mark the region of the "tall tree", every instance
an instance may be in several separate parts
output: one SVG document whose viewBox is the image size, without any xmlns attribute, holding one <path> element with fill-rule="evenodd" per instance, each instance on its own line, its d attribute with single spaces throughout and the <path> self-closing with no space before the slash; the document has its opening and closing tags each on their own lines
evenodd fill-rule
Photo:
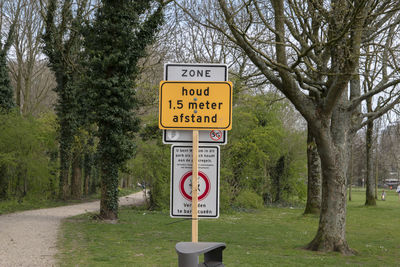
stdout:
<svg viewBox="0 0 400 267">
<path fill-rule="evenodd" d="M 153 38 L 163 19 L 162 11 L 164 3 L 158 3 L 152 0 L 104 0 L 97 11 L 94 22 L 88 29 L 86 36 L 86 52 L 88 56 L 89 78 L 96 108 L 95 115 L 98 126 L 99 147 L 98 151 L 101 164 L 101 193 L 100 216 L 105 219 L 118 219 L 118 170 L 121 165 L 132 156 L 134 144 L 132 140 L 132 134 L 138 129 L 138 120 L 134 111 L 137 105 L 134 95 L 134 81 L 138 73 L 137 63 L 145 54 L 145 47 L 152 42 Z"/>
<path fill-rule="evenodd" d="M 7 63 L 7 55 L 12 44 L 15 32 L 15 27 L 18 20 L 20 10 L 21 6 L 21 1 L 14 2 L 14 7 L 16 4 L 16 11 L 14 19 L 7 15 L 11 12 L 13 5 L 13 1 L 1 0 L 0 3 L 0 72 L 0 113 L 5 112 L 9 112 L 15 105 L 13 98 L 13 90 L 11 86 L 9 75 L 9 69 Z M 5 198 L 7 191 L 8 184 L 7 181 L 7 170 L 6 166 L 2 164 L 0 167 L 0 199 Z M 5 35 L 5 38 L 2 37 Z"/>
<path fill-rule="evenodd" d="M 57 0 L 48 0 L 45 22 L 45 32 L 43 36 L 44 46 L 43 50 L 49 59 L 49 64 L 56 76 L 57 86 L 55 90 L 58 96 L 58 102 L 56 106 L 56 112 L 58 117 L 59 127 L 60 159 L 60 179 L 59 183 L 60 191 L 60 198 L 66 199 L 68 192 L 68 180 L 71 161 L 71 149 L 74 136 L 80 124 L 78 94 L 79 78 L 81 63 L 81 57 L 82 39 L 80 27 L 83 23 L 88 5 L 88 0 L 64 0 L 60 2 Z"/>
<path fill-rule="evenodd" d="M 352 114 L 358 105 L 365 99 L 365 95 L 347 93 L 349 81 L 353 78 L 353 74 L 359 65 L 360 48 L 365 29 L 374 24 L 374 31 L 379 32 L 391 23 L 390 18 L 398 13 L 398 1 L 376 1 L 372 0 L 356 1 L 335 0 L 329 1 L 289 1 L 279 0 L 246 2 L 218 0 L 226 25 L 231 32 L 226 34 L 234 42 L 241 47 L 266 78 L 288 98 L 307 121 L 311 132 L 314 137 L 321 160 L 322 172 L 322 199 L 319 226 L 316 236 L 306 248 L 313 250 L 330 251 L 339 251 L 345 254 L 353 254 L 347 243 L 345 234 L 346 218 L 346 174 L 348 159 L 348 144 L 354 134 L 350 131 Z M 202 22 L 223 32 L 227 32 L 226 27 L 222 27 L 212 21 Z M 305 94 L 303 90 L 314 93 L 311 95 Z M 385 18 L 380 17 L 384 12 Z"/>
</svg>

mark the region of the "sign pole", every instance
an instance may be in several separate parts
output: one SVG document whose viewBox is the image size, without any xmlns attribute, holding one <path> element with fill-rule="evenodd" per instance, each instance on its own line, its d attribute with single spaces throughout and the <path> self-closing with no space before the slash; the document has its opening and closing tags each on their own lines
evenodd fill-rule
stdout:
<svg viewBox="0 0 400 267">
<path fill-rule="evenodd" d="M 193 144 L 192 151 L 193 155 L 192 172 L 192 242 L 197 243 L 198 241 L 198 149 L 199 135 L 199 131 L 197 130 L 193 130 Z"/>
</svg>

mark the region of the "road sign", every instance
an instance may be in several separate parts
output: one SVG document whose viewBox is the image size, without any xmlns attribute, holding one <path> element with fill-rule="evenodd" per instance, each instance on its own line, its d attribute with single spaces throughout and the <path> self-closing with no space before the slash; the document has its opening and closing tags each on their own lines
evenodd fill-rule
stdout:
<svg viewBox="0 0 400 267">
<path fill-rule="evenodd" d="M 191 129 L 195 130 L 206 129 L 221 129 L 230 130 L 232 126 L 232 95 L 233 91 L 231 82 L 187 82 L 163 81 L 160 83 L 159 98 L 159 127 L 162 129 Z"/>
<path fill-rule="evenodd" d="M 199 146 L 198 161 L 198 174 L 199 178 L 198 185 L 198 216 L 202 218 L 218 218 L 219 214 L 219 165 L 220 159 L 219 154 L 219 146 Z M 171 151 L 171 157 L 172 161 L 171 170 L 171 188 L 170 213 L 171 217 L 191 217 L 191 192 L 192 186 L 191 182 L 192 174 L 192 146 L 187 146 L 173 145 Z"/>
<path fill-rule="evenodd" d="M 203 130 L 199 132 L 199 145 L 225 145 L 227 142 L 227 131 L 221 130 Z M 184 130 L 163 130 L 163 144 L 192 144 L 192 131 Z"/>
<path fill-rule="evenodd" d="M 228 81 L 228 68 L 226 64 L 195 64 L 173 63 L 167 63 L 164 67 L 164 80 L 175 81 Z"/>
<path fill-rule="evenodd" d="M 228 66 L 225 64 L 220 64 L 184 63 L 166 63 L 164 66 L 164 80 L 181 81 L 228 81 Z M 163 144 L 188 144 L 192 143 L 192 132 L 187 130 L 163 130 Z M 227 142 L 227 131 L 222 130 L 222 137 L 218 140 L 214 140 L 209 136 L 213 134 L 212 131 L 199 131 L 199 144 L 206 145 L 211 144 L 225 145 Z"/>
</svg>

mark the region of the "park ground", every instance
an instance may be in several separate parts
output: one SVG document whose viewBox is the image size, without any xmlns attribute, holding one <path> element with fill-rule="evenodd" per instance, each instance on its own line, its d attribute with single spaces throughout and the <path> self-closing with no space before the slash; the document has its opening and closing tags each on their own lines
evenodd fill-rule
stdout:
<svg viewBox="0 0 400 267">
<path fill-rule="evenodd" d="M 394 190 L 388 192 L 386 201 L 378 200 L 377 207 L 364 207 L 365 190 L 353 190 L 352 201 L 348 202 L 347 223 L 347 239 L 351 248 L 357 252 L 357 256 L 343 256 L 338 253 L 325 253 L 308 251 L 303 248 L 314 236 L 317 231 L 319 216 L 303 215 L 304 207 L 267 207 L 256 211 L 222 213 L 219 219 L 208 219 L 199 221 L 199 241 L 214 242 L 225 242 L 227 246 L 223 254 L 225 266 L 389 266 L 400 266 L 400 202 Z M 66 219 L 62 225 L 58 243 L 59 252 L 57 258 L 60 266 L 177 266 L 177 255 L 175 251 L 175 244 L 181 241 L 191 241 L 191 221 L 170 218 L 168 211 L 149 211 L 143 208 L 125 208 L 120 210 L 119 223 L 113 224 L 100 221 L 91 213 Z"/>
<path fill-rule="evenodd" d="M 62 220 L 70 217 L 89 212 L 98 212 L 100 205 L 99 201 L 88 202 L 72 205 L 60 206 L 62 203 L 52 203 L 52 201 L 40 201 L 41 209 L 34 209 L 38 206 L 32 200 L 25 203 L 15 203 L 12 201 L 0 202 L 0 214 L 4 212 L 0 217 L 0 267 L 17 266 L 56 266 L 55 255 L 57 252 L 57 238 Z M 129 194 L 119 198 L 119 205 L 142 205 L 145 201 L 143 192 L 136 192 L 138 193 Z M 51 206 L 59 206 L 52 208 L 43 208 Z M 20 212 L 12 212 L 18 210 L 27 210 Z M 120 194 L 128 193 L 126 190 Z"/>
</svg>

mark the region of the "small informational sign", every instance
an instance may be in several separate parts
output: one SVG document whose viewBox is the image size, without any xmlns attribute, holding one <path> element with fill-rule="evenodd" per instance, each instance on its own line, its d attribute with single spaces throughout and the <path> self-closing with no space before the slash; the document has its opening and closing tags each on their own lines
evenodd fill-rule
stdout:
<svg viewBox="0 0 400 267">
<path fill-rule="evenodd" d="M 196 64 L 174 63 L 167 63 L 164 67 L 164 80 L 169 81 L 228 81 L 228 68 L 226 64 Z"/>
<path fill-rule="evenodd" d="M 231 82 L 185 82 L 163 81 L 160 83 L 159 104 L 159 127 L 162 129 L 180 129 L 195 130 L 208 129 L 210 130 L 219 129 L 231 130 L 232 126 L 232 95 L 233 91 Z"/>
<path fill-rule="evenodd" d="M 227 131 L 221 130 L 200 130 L 199 133 L 199 145 L 225 145 L 227 142 Z M 192 131 L 184 130 L 163 130 L 163 144 L 191 144 L 193 138 Z"/>
<path fill-rule="evenodd" d="M 199 146 L 198 155 L 198 216 L 202 218 L 218 218 L 219 214 L 219 173 L 220 165 L 219 146 Z M 171 157 L 172 161 L 171 170 L 171 188 L 170 213 L 171 217 L 185 217 L 190 218 L 192 215 L 192 200 L 191 196 L 192 186 L 192 146 L 185 146 L 173 145 L 171 151 Z"/>
</svg>

